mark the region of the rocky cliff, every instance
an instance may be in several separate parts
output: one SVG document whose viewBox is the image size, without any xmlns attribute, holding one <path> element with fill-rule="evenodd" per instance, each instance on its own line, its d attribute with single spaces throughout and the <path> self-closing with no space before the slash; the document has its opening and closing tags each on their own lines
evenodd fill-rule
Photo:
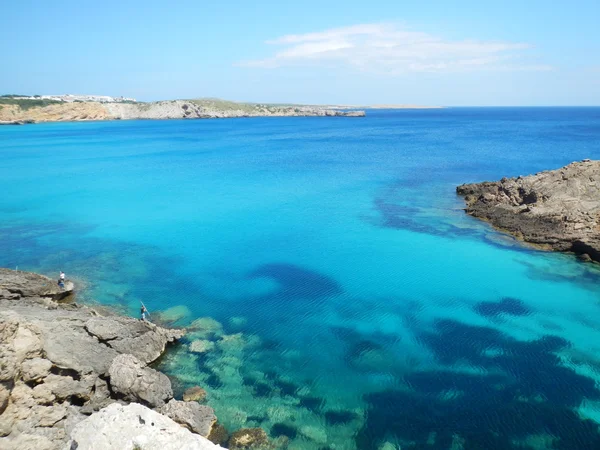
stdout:
<svg viewBox="0 0 600 450">
<path fill-rule="evenodd" d="M 0 446 L 3 450 L 34 449 L 38 450 L 69 449 L 150 449 L 159 448 L 220 449 L 206 438 L 217 421 L 212 409 L 195 401 L 187 402 L 174 400 L 170 380 L 163 374 L 149 367 L 164 351 L 166 346 L 183 336 L 181 330 L 166 329 L 147 322 L 98 312 L 88 307 L 57 303 L 64 295 L 53 280 L 36 274 L 0 269 Z"/>
<path fill-rule="evenodd" d="M 584 160 L 580 162 L 575 162 L 557 170 L 547 171 L 524 177 L 504 178 L 499 181 L 460 185 L 457 189 L 458 194 L 464 196 L 467 205 L 466 212 L 475 217 L 488 221 L 497 228 L 507 231 L 522 240 L 552 250 L 572 252 L 581 255 L 585 259 L 600 261 L 600 161 Z"/>
<path fill-rule="evenodd" d="M 58 102 L 37 107 L 35 101 L 19 100 L 11 104 L 11 99 L 5 99 L 5 103 L 0 103 L 0 124 L 16 124 L 40 122 L 68 121 L 111 120 L 144 119 L 194 119 L 217 118 L 258 117 L 336 116 L 355 117 L 365 116 L 364 111 L 344 111 L 315 106 L 286 106 L 240 103 L 217 100 L 175 100 L 145 103 L 137 102 Z"/>
</svg>

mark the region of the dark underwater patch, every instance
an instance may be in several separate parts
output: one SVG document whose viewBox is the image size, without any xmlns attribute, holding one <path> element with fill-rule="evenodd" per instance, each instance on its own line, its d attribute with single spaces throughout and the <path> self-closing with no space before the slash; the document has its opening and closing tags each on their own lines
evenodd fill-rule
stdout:
<svg viewBox="0 0 600 450">
<path fill-rule="evenodd" d="M 571 345 L 566 339 L 549 335 L 533 341 L 519 341 L 492 328 L 472 326 L 451 320 L 441 320 L 436 323 L 435 332 L 422 332 L 418 338 L 434 355 L 439 362 L 448 365 L 459 363 L 478 368 L 478 374 L 452 371 L 414 372 L 403 377 L 411 390 L 390 390 L 365 395 L 368 406 L 367 420 L 356 438 L 357 448 L 375 450 L 392 435 L 401 442 L 414 441 L 413 449 L 447 450 L 459 436 L 465 450 L 502 450 L 524 448 L 514 443 L 533 435 L 549 435 L 555 439 L 554 448 L 558 450 L 590 450 L 600 448 L 600 436 L 597 423 L 579 418 L 574 410 L 584 399 L 599 400 L 600 396 L 594 381 L 562 366 L 556 352 Z M 434 445 L 426 444 L 431 432 L 437 433 Z"/>
<path fill-rule="evenodd" d="M 279 350 L 282 346 L 282 343 L 279 341 L 271 339 L 264 339 L 261 344 L 261 348 L 267 351 L 275 351 Z"/>
<path fill-rule="evenodd" d="M 307 409 L 315 413 L 319 413 L 325 402 L 323 398 L 311 396 L 306 396 L 304 397 L 300 397 L 300 401 L 299 406 Z"/>
<path fill-rule="evenodd" d="M 267 397 L 271 396 L 273 392 L 273 388 L 267 384 L 262 382 L 258 382 L 254 384 L 253 391 L 255 396 L 258 397 Z"/>
<path fill-rule="evenodd" d="M 282 380 L 278 380 L 274 381 L 274 386 L 279 389 L 282 396 L 295 396 L 299 389 L 299 388 L 300 387 L 293 383 Z"/>
<path fill-rule="evenodd" d="M 220 378 L 214 373 L 210 374 L 205 381 L 206 384 L 213 389 L 218 389 L 222 387 L 223 383 Z"/>
<path fill-rule="evenodd" d="M 356 412 L 348 411 L 339 411 L 331 410 L 326 412 L 325 412 L 324 416 L 326 421 L 329 425 L 343 425 L 348 423 L 357 418 Z"/>
<path fill-rule="evenodd" d="M 275 423 L 271 428 L 271 436 L 275 438 L 281 436 L 285 436 L 291 439 L 296 438 L 298 433 L 296 428 L 292 426 L 286 424 L 280 423 Z"/>
<path fill-rule="evenodd" d="M 481 302 L 475 305 L 474 309 L 477 314 L 486 317 L 495 317 L 503 314 L 515 316 L 523 316 L 531 314 L 531 309 L 525 306 L 521 300 L 509 297 L 505 297 L 498 302 Z"/>
<path fill-rule="evenodd" d="M 264 265 L 253 271 L 248 275 L 252 278 L 266 277 L 274 280 L 280 285 L 279 294 L 283 295 L 287 298 L 306 298 L 311 299 L 341 294 L 343 291 L 340 285 L 334 280 L 322 274 L 296 265 L 284 263 L 273 263 Z"/>
<path fill-rule="evenodd" d="M 251 377 L 244 376 L 243 378 L 242 376 L 242 384 L 245 386 L 253 386 L 255 385 L 257 381 L 255 378 Z"/>
<path fill-rule="evenodd" d="M 247 417 L 247 421 L 250 421 L 255 422 L 260 424 L 260 423 L 264 422 L 267 418 L 263 416 L 256 415 L 252 415 Z"/>
</svg>

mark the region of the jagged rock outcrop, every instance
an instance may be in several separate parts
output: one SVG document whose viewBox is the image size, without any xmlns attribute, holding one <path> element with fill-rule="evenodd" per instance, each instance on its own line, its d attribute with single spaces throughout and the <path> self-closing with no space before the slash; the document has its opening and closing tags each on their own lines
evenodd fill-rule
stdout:
<svg viewBox="0 0 600 450">
<path fill-rule="evenodd" d="M 496 182 L 486 182 L 457 186 L 457 194 L 464 196 L 467 204 L 466 212 L 475 217 L 488 221 L 497 228 L 507 231 L 524 241 L 557 251 L 565 251 L 588 255 L 593 260 L 600 261 L 600 161 L 584 160 L 572 163 L 562 168 L 524 177 L 506 178 Z"/>
<path fill-rule="evenodd" d="M 167 344 L 181 338 L 184 334 L 182 330 L 160 328 L 149 322 L 141 321 L 132 321 L 131 319 L 120 317 L 116 317 L 108 318 L 104 317 L 102 318 L 93 318 L 88 320 L 85 325 L 85 329 L 90 333 L 106 344 L 120 353 L 132 354 L 143 363 L 146 364 L 153 362 L 163 353 Z"/>
<path fill-rule="evenodd" d="M 214 450 L 222 448 L 203 437 L 192 433 L 169 418 L 136 403 L 127 405 L 113 404 L 92 415 L 76 425 L 71 433 L 71 440 L 64 446 L 64 450 L 83 449 L 105 450 L 122 449 L 165 450 Z"/>
<path fill-rule="evenodd" d="M 8 269 L 0 268 L 0 298 L 12 299 L 27 298 L 36 298 L 42 303 L 47 303 L 46 300 L 50 300 L 59 301 L 70 295 L 72 290 L 72 283 L 70 284 L 71 289 L 63 289 L 58 286 L 56 281 L 42 275 L 29 272 L 15 271 Z"/>
<path fill-rule="evenodd" d="M 149 405 L 152 407 L 161 407 L 168 401 L 173 398 L 173 393 L 170 380 L 163 374 L 146 366 L 133 355 L 123 354 L 114 358 L 109 370 L 110 380 L 110 384 L 113 391 L 122 395 L 125 400 L 141 402 Z"/>
<path fill-rule="evenodd" d="M 140 400 L 160 407 L 172 397 L 170 382 L 166 376 L 146 367 L 147 363 L 157 358 L 164 351 L 165 345 L 183 335 L 180 330 L 167 330 L 152 324 L 134 319 L 100 314 L 93 309 L 72 304 L 60 304 L 51 300 L 60 293 L 54 281 L 34 274 L 0 269 L 0 446 L 3 450 L 20 449 L 57 449 L 63 447 L 71 430 L 88 415 L 115 402 L 122 402 L 127 399 Z M 127 383 L 124 376 L 125 366 L 135 374 L 137 380 Z M 114 364 L 117 358 L 117 362 L 129 361 L 129 366 Z M 121 369 L 110 370 L 113 366 Z"/>
<path fill-rule="evenodd" d="M 206 437 L 210 434 L 211 430 L 217 419 L 212 408 L 195 402 L 188 402 L 172 399 L 165 405 L 159 409 L 159 412 L 169 417 L 176 422 L 184 426 L 193 432 Z"/>
</svg>

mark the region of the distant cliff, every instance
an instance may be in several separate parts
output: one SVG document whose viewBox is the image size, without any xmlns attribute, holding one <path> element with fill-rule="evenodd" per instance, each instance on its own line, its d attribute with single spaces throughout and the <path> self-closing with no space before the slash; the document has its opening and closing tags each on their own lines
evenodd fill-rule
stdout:
<svg viewBox="0 0 600 450">
<path fill-rule="evenodd" d="M 361 117 L 365 115 L 364 111 L 344 111 L 315 106 L 255 104 L 231 102 L 213 99 L 188 100 L 174 100 L 144 103 L 138 102 L 59 101 L 46 99 L 40 99 L 1 97 L 0 102 L 0 124 L 17 124 L 43 122 L 108 120 L 151 119 L 195 119 L 218 118 L 253 117 L 336 116 Z"/>
</svg>

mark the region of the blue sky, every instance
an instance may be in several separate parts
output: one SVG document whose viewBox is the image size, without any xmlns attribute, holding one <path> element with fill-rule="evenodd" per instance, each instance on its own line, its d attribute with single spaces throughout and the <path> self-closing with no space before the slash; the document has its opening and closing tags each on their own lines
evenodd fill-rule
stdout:
<svg viewBox="0 0 600 450">
<path fill-rule="evenodd" d="M 0 93 L 48 94 L 69 93 L 131 96 L 141 100 L 212 97 L 243 101 L 357 104 L 486 105 L 600 105 L 600 0 L 547 1 L 451 1 L 305 0 L 301 2 L 269 1 L 108 1 L 101 2 L 22 0 L 0 2 Z"/>
</svg>

